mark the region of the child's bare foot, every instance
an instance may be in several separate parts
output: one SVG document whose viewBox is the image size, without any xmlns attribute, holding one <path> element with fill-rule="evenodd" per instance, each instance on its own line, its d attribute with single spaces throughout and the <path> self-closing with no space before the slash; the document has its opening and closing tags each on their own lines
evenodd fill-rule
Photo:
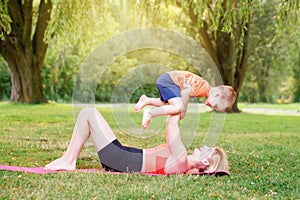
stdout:
<svg viewBox="0 0 300 200">
<path fill-rule="evenodd" d="M 151 121 L 152 115 L 151 117 L 150 110 L 151 109 L 145 109 L 143 113 L 142 126 L 144 129 L 148 127 Z"/>
<path fill-rule="evenodd" d="M 45 166 L 45 169 L 52 170 L 75 170 L 76 168 L 76 163 L 70 163 L 66 161 L 61 157 L 62 158 L 59 158 L 53 161 Z"/>
<path fill-rule="evenodd" d="M 136 104 L 134 108 L 135 112 L 138 113 L 142 110 L 140 109 L 143 109 L 144 106 L 147 105 L 147 98 L 149 98 L 145 95 L 142 95 L 139 100 Z"/>
</svg>

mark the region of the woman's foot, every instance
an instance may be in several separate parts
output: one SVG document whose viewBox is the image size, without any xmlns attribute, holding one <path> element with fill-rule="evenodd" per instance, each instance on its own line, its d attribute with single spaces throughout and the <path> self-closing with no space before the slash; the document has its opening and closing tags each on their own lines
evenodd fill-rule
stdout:
<svg viewBox="0 0 300 200">
<path fill-rule="evenodd" d="M 151 117 L 150 109 L 145 109 L 143 113 L 142 126 L 144 129 L 148 127 L 151 121 L 152 115 Z"/>
<path fill-rule="evenodd" d="M 76 168 L 76 162 L 71 162 L 73 163 L 68 162 L 64 159 L 63 158 L 62 156 L 61 158 L 59 158 L 46 165 L 45 164 L 45 169 L 52 170 L 75 170 Z"/>
<path fill-rule="evenodd" d="M 145 105 L 146 107 L 147 103 L 147 98 L 149 98 L 145 95 L 142 95 L 139 100 L 136 104 L 134 108 L 135 112 L 138 113 L 144 108 Z"/>
</svg>

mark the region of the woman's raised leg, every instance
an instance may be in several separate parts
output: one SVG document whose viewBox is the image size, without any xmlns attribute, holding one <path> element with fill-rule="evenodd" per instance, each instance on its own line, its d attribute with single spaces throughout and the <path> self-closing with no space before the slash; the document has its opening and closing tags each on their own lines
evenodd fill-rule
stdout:
<svg viewBox="0 0 300 200">
<path fill-rule="evenodd" d="M 46 169 L 57 170 L 72 170 L 76 169 L 76 162 L 82 148 L 85 143 L 88 139 L 91 134 L 92 140 L 97 152 L 103 148 L 112 141 L 116 139 L 115 135 L 110 127 L 106 121 L 96 108 L 87 108 L 82 109 L 79 114 L 74 128 L 71 140 L 66 151 L 63 156 L 53 161 L 45 166 Z"/>
</svg>

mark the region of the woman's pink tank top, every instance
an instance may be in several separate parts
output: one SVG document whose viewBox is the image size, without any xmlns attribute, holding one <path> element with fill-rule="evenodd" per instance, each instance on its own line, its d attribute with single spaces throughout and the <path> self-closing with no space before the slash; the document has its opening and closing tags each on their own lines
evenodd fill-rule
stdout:
<svg viewBox="0 0 300 200">
<path fill-rule="evenodd" d="M 165 166 L 167 159 L 171 153 L 168 145 L 166 144 L 164 144 L 157 147 L 148 149 L 145 150 L 146 156 L 146 172 L 148 173 L 161 174 L 165 174 Z"/>
</svg>

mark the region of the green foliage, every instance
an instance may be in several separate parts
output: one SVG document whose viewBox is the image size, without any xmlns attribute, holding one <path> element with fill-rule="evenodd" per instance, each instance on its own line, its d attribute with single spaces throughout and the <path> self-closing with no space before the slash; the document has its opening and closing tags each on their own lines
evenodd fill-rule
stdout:
<svg viewBox="0 0 300 200">
<path fill-rule="evenodd" d="M 79 68 L 80 63 L 80 59 L 78 55 L 73 51 L 69 48 L 64 48 L 60 49 L 49 49 L 45 62 L 43 69 L 43 78 L 44 92 L 47 98 L 47 99 L 60 102 L 60 101 L 69 102 L 71 101 L 73 90 L 75 77 Z"/>
<path fill-rule="evenodd" d="M 5 101 L 9 100 L 11 90 L 11 86 L 10 75 L 9 69 L 6 62 L 4 61 L 2 57 L 0 57 L 0 100 L 3 101 L 3 100 Z"/>
<path fill-rule="evenodd" d="M 149 97 L 153 97 L 158 98 L 159 96 L 158 92 L 157 90 L 153 90 L 153 88 L 157 88 L 156 87 L 154 83 L 150 84 L 143 85 L 142 87 L 141 87 L 135 90 L 131 97 L 130 101 L 128 102 L 132 103 L 136 103 L 139 99 L 141 95 L 145 94 Z"/>
<path fill-rule="evenodd" d="M 277 12 L 276 7 L 279 1 L 265 1 L 258 7 L 254 11 L 251 22 L 250 48 L 251 54 L 249 60 L 247 69 L 248 69 L 242 90 L 240 94 L 240 101 L 255 102 L 266 102 L 270 103 L 279 102 L 291 102 L 293 93 L 293 81 L 291 78 L 294 74 L 293 70 L 295 57 L 297 57 L 297 51 L 299 43 L 299 38 L 297 34 L 290 35 L 292 34 L 282 32 L 280 37 L 276 37 L 276 22 L 274 18 Z"/>
<path fill-rule="evenodd" d="M 102 1 L 96 0 L 88 1 L 84 0 L 72 1 L 56 0 L 53 6 L 52 15 L 52 20 L 51 20 L 47 30 L 46 39 L 48 41 L 54 45 L 75 46 L 79 47 L 78 50 L 78 54 L 81 56 L 85 56 L 91 51 L 101 42 L 108 39 L 118 32 L 118 28 L 119 24 L 115 22 L 114 18 L 112 16 L 110 9 L 114 10 L 114 13 L 118 11 L 110 8 L 111 2 L 109 3 L 105 1 L 101 0 Z"/>
<path fill-rule="evenodd" d="M 300 139 L 298 134 L 300 121 L 298 116 L 274 116 L 251 114 L 227 114 L 225 123 L 221 137 L 217 145 L 226 150 L 229 160 L 231 177 L 191 176 L 182 175 L 166 176 L 146 176 L 131 174 L 118 175 L 95 173 L 59 173 L 39 175 L 15 172 L 0 171 L 1 198 L 6 199 L 151 199 L 298 199 L 300 195 L 299 184 L 299 151 Z M 51 103 L 46 105 L 25 105 L 0 103 L 1 114 L 0 119 L 0 152 L 0 164 L 32 167 L 37 166 L 42 166 L 62 155 L 68 145 L 74 125 L 73 111 L 71 106 Z M 123 144 L 144 148 L 152 147 L 165 142 L 165 129 L 161 130 L 159 134 L 145 139 L 137 138 L 127 135 L 118 126 L 114 120 L 114 114 L 121 112 L 122 108 L 113 114 L 111 108 L 97 107 L 111 126 Z M 101 168 L 97 154 L 90 141 L 81 152 L 77 164 L 77 168 Z M 198 133 L 193 142 L 188 148 L 190 152 L 201 144 L 211 119 L 211 113 L 201 113 Z M 131 106 L 133 121 L 137 121 L 138 127 L 142 116 L 134 114 Z M 187 113 L 193 117 L 199 117 L 199 113 Z M 182 136 L 188 134 L 188 130 L 181 130 Z M 270 105 L 274 108 L 281 108 L 281 105 Z M 189 125 L 192 121 L 183 121 Z M 166 118 L 161 118 L 163 124 Z"/>
<path fill-rule="evenodd" d="M 295 48 L 290 48 L 285 39 L 290 36 L 282 34 L 282 38 L 274 43 L 274 35 L 278 29 L 283 30 L 285 25 L 292 29 L 297 27 L 299 16 L 299 4 L 297 0 L 279 1 L 254 1 L 242 0 L 214 1 L 210 0 L 192 1 L 181 0 L 153 1 L 120 0 L 116 1 L 104 0 L 94 0 L 90 1 L 82 0 L 74 1 L 54 0 L 50 23 L 48 27 L 45 39 L 49 43 L 49 47 L 44 64 L 43 73 L 43 86 L 46 97 L 51 100 L 60 101 L 70 101 L 75 80 L 82 60 L 101 43 L 111 38 L 118 33 L 141 27 L 161 27 L 171 29 L 190 36 L 200 42 L 199 29 L 203 24 L 203 20 L 209 22 L 209 34 L 214 33 L 218 29 L 233 36 L 233 31 L 239 26 L 244 27 L 252 15 L 254 24 L 253 47 L 257 41 L 262 41 L 254 53 L 248 68 L 250 73 L 246 79 L 244 87 L 240 96 L 241 100 L 255 102 L 265 99 L 268 103 L 280 98 L 280 94 L 285 93 L 284 102 L 291 96 L 290 92 L 295 90 L 289 86 L 281 89 L 285 85 L 297 82 L 297 70 L 293 80 L 283 83 L 282 80 L 293 75 L 290 61 L 294 54 L 287 55 Z M 130 53 L 112 63 L 99 82 L 95 97 L 98 102 L 111 102 L 111 95 L 115 88 L 118 79 L 134 66 L 144 64 L 155 61 L 174 68 L 194 71 L 194 68 L 175 56 L 171 56 L 158 52 Z M 7 6 L 8 0 L 0 0 L 0 36 L 10 32 L 10 19 Z M 132 87 L 132 95 L 129 102 L 135 102 L 140 94 L 145 93 L 151 96 L 157 96 L 155 87 L 151 84 L 136 88 Z M 8 99 L 10 94 L 6 91 L 12 87 L 8 85 L 8 72 L 6 68 L 0 77 L 1 90 L 2 99 Z M 259 97 L 259 85 L 268 84 L 265 97 Z M 33 21 L 36 22 L 37 12 L 39 1 L 33 1 Z M 190 16 L 193 12 L 197 18 L 197 24 L 193 24 Z M 128 96 L 120 96 L 118 101 L 126 101 Z M 269 69 L 269 77 L 260 76 Z M 243 35 L 244 28 L 238 33 Z M 36 24 L 33 23 L 33 30 Z M 278 49 L 273 52 L 273 48 Z M 176 61 L 171 62 L 172 58 Z"/>
<path fill-rule="evenodd" d="M 294 80 L 293 89 L 293 101 L 296 102 L 300 102 L 300 52 L 298 47 L 298 57 L 295 62 L 295 64 L 293 68 L 294 76 L 293 75 Z"/>
<path fill-rule="evenodd" d="M 199 30 L 204 25 L 203 23 L 205 22 L 209 29 L 213 34 L 215 39 L 217 37 L 216 33 L 220 30 L 225 33 L 227 33 L 233 38 L 243 38 L 246 29 L 242 28 L 237 36 L 236 29 L 240 27 L 244 27 L 250 21 L 250 17 L 253 11 L 253 1 L 244 0 L 236 1 L 235 0 L 221 1 L 204 0 L 198 1 L 191 1 L 177 0 L 178 3 L 182 9 L 184 11 L 192 18 L 196 18 L 197 24 L 191 24 Z M 240 40 L 241 44 L 244 42 Z"/>
<path fill-rule="evenodd" d="M 8 8 L 7 5 L 9 0 L 0 0 L 0 41 L 4 39 L 4 34 L 9 34 L 11 32 L 11 28 L 10 24 L 12 21 L 10 17 L 8 12 Z"/>
<path fill-rule="evenodd" d="M 277 34 L 284 32 L 294 33 L 298 31 L 298 28 L 300 24 L 300 5 L 299 0 L 284 0 L 286 1 L 281 1 L 278 11 L 278 14 L 274 17 L 276 17 L 277 27 Z"/>
</svg>

